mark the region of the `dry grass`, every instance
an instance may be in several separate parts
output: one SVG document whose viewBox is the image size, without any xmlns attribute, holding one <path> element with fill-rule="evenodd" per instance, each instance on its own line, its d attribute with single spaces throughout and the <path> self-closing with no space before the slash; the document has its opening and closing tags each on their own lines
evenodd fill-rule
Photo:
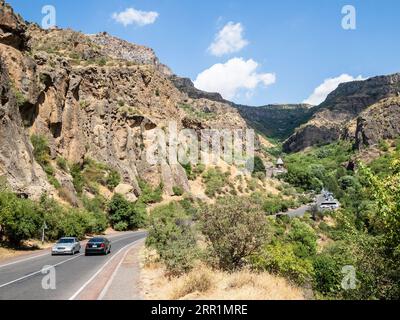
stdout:
<svg viewBox="0 0 400 320">
<path fill-rule="evenodd" d="M 248 300 L 305 300 L 305 294 L 302 289 L 295 287 L 288 283 L 285 279 L 265 273 L 257 273 L 247 270 L 234 273 L 229 273 L 213 270 L 203 265 L 199 265 L 191 272 L 185 276 L 174 278 L 169 278 L 165 276 L 165 270 L 160 263 L 153 262 L 149 264 L 149 260 L 146 258 L 149 252 L 145 249 L 141 251 L 140 257 L 142 262 L 142 268 L 140 278 L 140 286 L 141 292 L 144 298 L 150 300 Z"/>
<path fill-rule="evenodd" d="M 51 247 L 54 243 L 46 242 L 42 245 L 41 241 L 35 240 L 29 240 L 25 241 L 20 249 L 16 249 L 9 247 L 5 247 L 0 244 L 0 261 L 6 259 L 17 257 L 32 253 L 36 251 L 38 251 L 46 249 Z"/>
</svg>

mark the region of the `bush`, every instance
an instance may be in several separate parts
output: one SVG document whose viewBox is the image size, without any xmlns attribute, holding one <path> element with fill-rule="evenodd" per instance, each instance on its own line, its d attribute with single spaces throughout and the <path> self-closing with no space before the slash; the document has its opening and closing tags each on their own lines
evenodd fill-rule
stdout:
<svg viewBox="0 0 400 320">
<path fill-rule="evenodd" d="M 70 171 L 71 175 L 73 179 L 73 184 L 75 189 L 78 194 L 80 194 L 83 192 L 84 184 L 85 184 L 84 179 L 82 173 L 82 169 L 80 165 L 78 164 L 73 164 Z"/>
<path fill-rule="evenodd" d="M 221 193 L 224 186 L 227 184 L 228 180 L 226 174 L 225 174 L 218 168 L 211 168 L 206 171 L 203 175 L 203 183 L 204 181 L 206 187 L 205 192 L 207 196 L 212 198 Z"/>
<path fill-rule="evenodd" d="M 253 266 L 257 269 L 277 274 L 290 279 L 298 284 L 302 285 L 311 280 L 313 275 L 313 265 L 310 259 L 299 258 L 295 253 L 295 245 L 278 241 L 271 244 L 265 245 L 261 253 L 253 256 L 252 261 Z"/>
<path fill-rule="evenodd" d="M 316 254 L 317 246 L 317 236 L 315 232 L 307 223 L 303 222 L 298 219 L 293 219 L 291 222 L 291 228 L 287 236 L 290 241 L 295 243 L 295 249 L 296 256 L 304 258 L 312 257 Z"/>
<path fill-rule="evenodd" d="M 255 156 L 254 159 L 254 167 L 253 174 L 260 173 L 266 174 L 266 169 L 264 163 L 260 157 L 259 156 Z"/>
<path fill-rule="evenodd" d="M 128 223 L 121 221 L 116 224 L 115 223 L 114 230 L 119 231 L 127 231 L 129 226 L 128 227 Z"/>
<path fill-rule="evenodd" d="M 173 188 L 173 192 L 175 196 L 182 196 L 184 192 L 183 188 L 179 186 L 174 186 Z"/>
<path fill-rule="evenodd" d="M 27 199 L 20 199 L 14 194 L 7 192 L 3 193 L 0 193 L 0 235 L 5 236 L 9 242 L 16 246 L 20 245 L 21 241 L 30 239 L 38 235 L 42 220 L 39 215 L 35 203 Z"/>
<path fill-rule="evenodd" d="M 114 170 L 111 170 L 106 179 L 106 184 L 110 191 L 114 190 L 120 183 L 121 181 L 121 177 L 118 171 Z"/>
<path fill-rule="evenodd" d="M 255 253 L 262 245 L 266 238 L 266 219 L 262 211 L 251 199 L 246 197 L 240 198 L 228 196 L 217 200 L 216 204 L 205 207 L 202 211 L 200 217 L 202 232 L 211 245 L 212 249 L 212 254 L 218 259 L 220 267 L 227 270 L 232 270 L 243 266 L 246 258 Z"/>
<path fill-rule="evenodd" d="M 58 157 L 57 160 L 57 166 L 62 170 L 65 172 L 68 172 L 68 165 L 66 159 L 62 157 Z"/>
<path fill-rule="evenodd" d="M 139 198 L 140 201 L 146 204 L 157 203 L 162 201 L 162 199 L 163 185 L 161 184 L 156 188 L 154 189 L 148 184 L 144 181 L 140 180 L 142 181 L 139 181 L 139 187 L 141 188 L 141 192 L 142 192 Z"/>
<path fill-rule="evenodd" d="M 34 148 L 33 153 L 36 161 L 42 166 L 46 166 L 49 162 L 50 148 L 49 148 L 47 139 L 43 136 L 39 135 L 32 135 L 31 138 L 31 142 Z"/>
<path fill-rule="evenodd" d="M 146 240 L 146 245 L 156 249 L 161 259 L 166 266 L 169 274 L 174 275 L 179 275 L 187 272 L 191 270 L 198 255 L 198 250 L 194 233 L 190 225 L 190 218 L 180 203 L 172 202 L 170 204 L 158 207 L 151 212 L 151 216 L 148 236 Z"/>
<path fill-rule="evenodd" d="M 139 228 L 145 226 L 146 216 L 145 206 L 141 202 L 134 203 L 127 201 L 123 196 L 119 194 L 115 194 L 108 205 L 109 220 L 113 228 L 120 227 L 122 222 L 128 226 L 125 228 L 130 230 Z"/>
</svg>

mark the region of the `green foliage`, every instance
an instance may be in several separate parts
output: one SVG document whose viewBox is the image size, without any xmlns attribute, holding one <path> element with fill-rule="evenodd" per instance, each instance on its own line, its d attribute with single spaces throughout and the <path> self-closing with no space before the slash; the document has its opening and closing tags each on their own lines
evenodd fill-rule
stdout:
<svg viewBox="0 0 400 320">
<path fill-rule="evenodd" d="M 295 186 L 304 190 L 309 190 L 320 191 L 324 186 L 336 194 L 340 189 L 336 179 L 343 175 L 347 175 L 346 171 L 342 166 L 343 163 L 350 160 L 350 158 L 353 153 L 351 144 L 347 142 L 339 142 L 330 145 L 314 148 L 309 151 L 290 155 L 285 158 L 288 171 L 283 177 L 285 181 Z"/>
<path fill-rule="evenodd" d="M 42 166 L 44 166 L 48 164 L 50 160 L 50 148 L 49 148 L 47 139 L 43 136 L 35 134 L 31 136 L 31 142 L 34 148 L 33 153 L 36 161 Z"/>
<path fill-rule="evenodd" d="M 57 166 L 62 170 L 65 172 L 68 172 L 68 165 L 66 159 L 62 157 L 58 157 L 57 160 Z"/>
<path fill-rule="evenodd" d="M 111 170 L 108 175 L 106 179 L 106 184 L 109 189 L 110 190 L 112 191 L 113 190 L 119 185 L 121 181 L 121 177 L 118 171 L 114 170 Z"/>
<path fill-rule="evenodd" d="M 73 184 L 75 189 L 78 194 L 81 194 L 83 191 L 84 183 L 85 185 L 84 179 L 82 173 L 82 169 L 80 165 L 78 164 L 74 164 L 71 166 L 70 173 L 73 179 Z"/>
<path fill-rule="evenodd" d="M 148 183 L 142 180 L 140 181 L 139 182 L 139 188 L 140 186 L 142 192 L 139 198 L 140 202 L 144 203 L 145 204 L 157 203 L 162 201 L 163 186 L 161 183 L 157 188 L 153 189 Z"/>
<path fill-rule="evenodd" d="M 263 160 L 258 156 L 254 156 L 254 167 L 253 174 L 261 173 L 265 174 L 266 173 L 266 169 Z"/>
<path fill-rule="evenodd" d="M 264 246 L 262 251 L 260 254 L 253 256 L 252 261 L 253 265 L 256 269 L 263 270 L 286 277 L 300 285 L 304 284 L 312 279 L 313 269 L 312 260 L 302 258 L 296 255 L 296 244 L 278 241 Z"/>
<path fill-rule="evenodd" d="M 53 167 L 50 162 L 50 150 L 47 139 L 43 136 L 39 135 L 31 135 L 31 142 L 34 148 L 33 153 L 36 161 L 41 165 L 47 176 L 49 183 L 53 185 L 56 189 L 60 189 L 61 185 L 58 180 L 54 177 L 55 171 Z"/>
<path fill-rule="evenodd" d="M 40 225 L 40 218 L 37 213 L 35 205 L 32 201 L 25 199 L 20 199 L 14 194 L 8 192 L 0 193 L 0 234 L 6 237 L 11 244 L 19 245 L 21 241 L 29 239 L 33 237 L 38 233 Z"/>
<path fill-rule="evenodd" d="M 24 104 L 28 101 L 24 94 L 21 92 L 17 90 L 14 90 L 16 101 L 17 106 L 20 107 L 24 106 Z"/>
<path fill-rule="evenodd" d="M 199 251 L 196 244 L 196 240 L 194 232 L 191 226 L 191 216 L 187 213 L 182 205 L 176 202 L 170 204 L 158 207 L 151 212 L 151 216 L 148 236 L 146 240 L 146 245 L 156 249 L 161 259 L 165 264 L 170 275 L 178 275 L 190 271 L 193 267 Z"/>
<path fill-rule="evenodd" d="M 55 240 L 64 236 L 74 236 L 82 239 L 86 234 L 101 233 L 107 228 L 107 221 L 104 213 L 94 204 L 89 205 L 88 200 L 84 201 L 86 209 L 75 209 L 63 207 L 53 200 L 44 195 L 41 197 L 40 201 L 36 202 L 28 199 L 20 199 L 15 194 L 8 192 L 1 192 L 0 197 L 0 237 L 4 237 L 11 243 L 18 246 L 22 241 L 40 237 L 43 224 L 45 222 L 47 226 L 45 233 L 47 240 Z"/>
<path fill-rule="evenodd" d="M 120 227 L 126 224 L 126 229 L 131 230 L 139 228 L 144 226 L 146 222 L 146 208 L 144 204 L 139 201 L 135 203 L 127 201 L 121 194 L 115 194 L 111 200 L 108 205 L 108 214 L 110 223 L 113 228 Z"/>
<path fill-rule="evenodd" d="M 97 64 L 100 66 L 105 66 L 107 63 L 107 59 L 103 57 L 104 58 L 99 58 L 101 59 L 97 60 Z"/>
<path fill-rule="evenodd" d="M 202 177 L 206 187 L 205 192 L 207 196 L 212 198 L 216 196 L 217 194 L 221 194 L 222 192 L 223 187 L 228 183 L 228 174 L 222 172 L 220 168 L 216 167 L 218 168 L 212 168 L 208 169 L 205 173 L 203 173 Z"/>
<path fill-rule="evenodd" d="M 260 207 L 247 197 L 238 198 L 230 196 L 218 199 L 216 203 L 203 208 L 200 215 L 201 227 L 202 232 L 211 245 L 211 254 L 217 258 L 220 267 L 227 270 L 231 270 L 242 267 L 245 263 L 246 259 L 259 250 L 266 238 L 266 218 Z"/>
<path fill-rule="evenodd" d="M 379 143 L 379 147 L 381 151 L 387 152 L 389 149 L 389 145 L 387 141 L 383 140 L 382 139 Z"/>
<path fill-rule="evenodd" d="M 179 186 L 174 186 L 173 188 L 173 192 L 175 196 L 182 196 L 184 192 L 183 188 Z"/>
<path fill-rule="evenodd" d="M 127 231 L 129 227 L 128 223 L 123 221 L 121 221 L 117 223 L 114 226 L 114 230 L 119 231 Z"/>
</svg>

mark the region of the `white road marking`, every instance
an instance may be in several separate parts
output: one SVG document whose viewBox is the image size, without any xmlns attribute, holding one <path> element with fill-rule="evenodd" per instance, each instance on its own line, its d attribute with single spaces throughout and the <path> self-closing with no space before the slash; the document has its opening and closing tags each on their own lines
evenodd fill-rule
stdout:
<svg viewBox="0 0 400 320">
<path fill-rule="evenodd" d="M 35 256 L 30 257 L 23 259 L 22 259 L 12 262 L 0 265 L 0 269 L 5 267 L 20 263 L 32 260 L 34 259 L 43 257 L 49 255 L 49 252 L 46 252 L 46 253 Z M 125 236 L 123 235 L 113 235 L 115 236 L 111 236 L 107 237 L 112 239 L 115 238 L 119 239 L 117 238 L 120 236 Z M 122 239 L 120 239 L 114 242 L 115 243 L 130 237 L 126 237 Z"/>
<path fill-rule="evenodd" d="M 1 265 L 0 264 L 0 269 L 8 266 L 20 263 L 34 259 L 42 257 L 49 255 L 49 253 L 47 252 L 44 254 L 43 254 L 31 257 L 24 259 L 23 259 L 9 263 Z"/>
<path fill-rule="evenodd" d="M 0 288 L 2 288 L 17 282 L 28 278 L 38 274 L 42 272 L 42 270 L 38 270 L 40 271 L 33 272 L 29 274 L 22 277 L 0 285 Z M 78 255 L 73 257 L 66 260 L 61 261 L 61 262 L 54 265 L 52 265 L 52 267 L 56 267 L 65 263 L 73 260 L 82 256 L 83 256 L 83 252 Z M 113 242 L 116 243 L 117 243 L 126 239 L 128 239 L 134 235 L 136 235 L 136 233 L 135 233 L 123 238 Z M 24 261 L 30 260 L 38 257 L 31 257 L 31 258 L 23 260 Z M 17 261 L 19 262 L 10 263 L 13 264 L 23 261 Z M 48 255 L 48 253 L 46 254 L 40 256 L 44 256 Z M 0 267 L 4 267 L 7 265 L 4 265 Z M 135 243 L 137 240 L 134 242 Z"/>
<path fill-rule="evenodd" d="M 142 239 L 138 239 L 133 242 L 123 247 L 101 267 L 87 282 L 85 282 L 83 286 L 79 288 L 77 292 L 72 296 L 67 300 L 75 300 L 84 289 L 101 273 L 109 263 L 115 259 L 122 251 L 130 246 L 134 245 L 137 241 L 141 240 Z"/>
<path fill-rule="evenodd" d="M 4 284 L 0 285 L 0 288 L 2 288 L 6 286 L 10 285 L 14 283 L 25 279 L 33 276 L 42 272 L 42 270 L 38 270 L 40 271 L 37 271 L 22 277 Z M 57 264 L 50 266 L 52 267 L 56 267 L 70 261 L 78 258 L 83 255 L 82 253 L 74 257 L 63 261 Z"/>
<path fill-rule="evenodd" d="M 103 299 L 107 293 L 113 281 L 123 262 L 124 262 L 127 255 L 130 252 L 131 248 L 128 248 L 124 254 L 124 255 L 118 265 L 115 269 L 112 275 L 105 286 L 97 299 L 98 300 L 103 300 Z M 139 241 L 141 240 L 138 240 L 133 243 L 132 242 L 132 247 Z"/>
</svg>

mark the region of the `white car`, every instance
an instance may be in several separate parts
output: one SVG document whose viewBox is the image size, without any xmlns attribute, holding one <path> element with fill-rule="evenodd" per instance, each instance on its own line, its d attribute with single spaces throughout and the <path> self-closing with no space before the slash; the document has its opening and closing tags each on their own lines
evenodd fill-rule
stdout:
<svg viewBox="0 0 400 320">
<path fill-rule="evenodd" d="M 53 246 L 52 251 L 51 250 L 52 255 L 63 255 L 68 254 L 73 255 L 80 252 L 81 247 L 80 243 L 77 238 L 73 237 L 65 237 L 61 239 Z"/>
<path fill-rule="evenodd" d="M 339 204 L 335 202 L 325 202 L 320 205 L 321 210 L 322 209 L 333 210 L 335 210 L 339 208 Z"/>
</svg>

